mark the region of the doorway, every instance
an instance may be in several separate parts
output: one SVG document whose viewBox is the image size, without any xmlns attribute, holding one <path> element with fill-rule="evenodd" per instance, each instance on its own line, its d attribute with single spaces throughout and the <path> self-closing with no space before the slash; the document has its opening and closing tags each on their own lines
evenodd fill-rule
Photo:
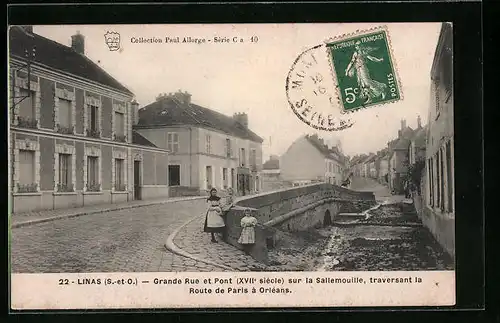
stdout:
<svg viewBox="0 0 500 323">
<path fill-rule="evenodd" d="M 141 162 L 139 161 L 134 161 L 134 199 L 136 200 L 140 200 L 142 199 L 141 194 Z"/>
<path fill-rule="evenodd" d="M 168 168 L 168 180 L 169 186 L 180 186 L 180 165 L 169 165 Z"/>
<path fill-rule="evenodd" d="M 212 167 L 210 166 L 206 166 L 206 183 L 207 189 L 211 189 L 213 184 L 212 181 Z"/>
</svg>

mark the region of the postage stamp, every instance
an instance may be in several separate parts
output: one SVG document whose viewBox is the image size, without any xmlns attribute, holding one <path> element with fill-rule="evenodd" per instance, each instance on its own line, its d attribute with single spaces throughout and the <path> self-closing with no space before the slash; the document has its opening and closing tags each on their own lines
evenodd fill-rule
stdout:
<svg viewBox="0 0 500 323">
<path fill-rule="evenodd" d="M 198 24 L 9 26 L 9 140 L 10 299 L 12 311 L 106 309 L 246 308 L 404 306 L 443 306 L 455 303 L 455 202 L 452 63 L 452 25 L 437 23 L 389 23 L 382 29 L 373 24 Z"/>
<path fill-rule="evenodd" d="M 327 41 L 326 46 L 330 59 L 331 68 L 335 81 L 340 104 L 344 112 L 351 112 L 366 107 L 398 101 L 402 99 L 401 86 L 394 60 L 389 36 L 387 28 L 381 27 L 362 32 L 358 32 Z"/>
</svg>

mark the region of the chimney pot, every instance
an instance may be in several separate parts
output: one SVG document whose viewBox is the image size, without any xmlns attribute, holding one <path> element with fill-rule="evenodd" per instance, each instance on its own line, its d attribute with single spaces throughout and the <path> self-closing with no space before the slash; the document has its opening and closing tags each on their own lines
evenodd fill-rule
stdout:
<svg viewBox="0 0 500 323">
<path fill-rule="evenodd" d="M 77 32 L 75 35 L 71 36 L 71 48 L 76 52 L 83 55 L 85 54 L 85 39 L 83 35 L 78 31 Z"/>
<path fill-rule="evenodd" d="M 419 128 L 423 127 L 421 125 L 421 118 L 419 115 L 417 118 L 417 122 L 418 128 Z"/>
<path fill-rule="evenodd" d="M 246 128 L 248 128 L 248 115 L 245 113 L 234 113 L 233 115 L 233 119 L 242 125 Z"/>
</svg>

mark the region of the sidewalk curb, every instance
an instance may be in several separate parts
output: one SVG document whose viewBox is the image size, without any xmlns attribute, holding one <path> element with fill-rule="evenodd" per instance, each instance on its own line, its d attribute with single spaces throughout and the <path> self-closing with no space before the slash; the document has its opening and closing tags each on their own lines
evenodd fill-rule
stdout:
<svg viewBox="0 0 500 323">
<path fill-rule="evenodd" d="M 203 196 L 198 196 L 184 199 L 160 201 L 142 204 L 136 205 L 128 205 L 112 207 L 109 207 L 97 210 L 82 211 L 74 213 L 65 214 L 65 215 L 51 217 L 42 219 L 32 220 L 25 221 L 17 223 L 11 225 L 11 229 L 49 222 L 56 221 L 62 219 L 67 219 L 87 215 L 103 213 L 112 211 L 116 211 L 128 209 L 131 209 L 148 206 L 180 202 L 207 198 Z"/>
<path fill-rule="evenodd" d="M 174 243 L 174 239 L 183 228 L 195 220 L 201 217 L 200 215 L 192 218 L 184 223 L 172 232 L 167 238 L 165 244 L 165 248 L 169 251 L 181 256 L 188 258 L 211 265 L 224 269 L 231 271 L 235 271 L 235 269 L 224 265 L 219 264 L 215 262 L 201 258 L 199 258 L 185 251 L 180 248 Z"/>
</svg>

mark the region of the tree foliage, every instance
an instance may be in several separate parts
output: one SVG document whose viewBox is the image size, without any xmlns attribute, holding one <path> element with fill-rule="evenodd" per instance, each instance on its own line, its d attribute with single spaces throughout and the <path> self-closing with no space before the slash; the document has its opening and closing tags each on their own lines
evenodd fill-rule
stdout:
<svg viewBox="0 0 500 323">
<path fill-rule="evenodd" d="M 407 178 L 414 187 L 416 187 L 418 193 L 420 194 L 421 192 L 420 187 L 422 175 L 425 168 L 425 161 L 423 160 L 418 160 L 413 164 L 411 164 L 406 167 L 408 167 L 407 174 Z"/>
</svg>

